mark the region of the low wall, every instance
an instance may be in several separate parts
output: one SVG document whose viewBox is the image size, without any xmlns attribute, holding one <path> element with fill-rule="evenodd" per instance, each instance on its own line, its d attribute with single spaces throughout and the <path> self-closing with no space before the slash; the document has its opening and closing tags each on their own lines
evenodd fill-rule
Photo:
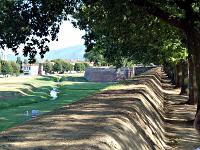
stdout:
<svg viewBox="0 0 200 150">
<path fill-rule="evenodd" d="M 145 72 L 154 68 L 156 67 L 154 66 L 135 66 L 134 69 L 135 74 L 134 72 L 135 76 L 138 75 L 139 75 Z"/>
<path fill-rule="evenodd" d="M 92 82 L 114 82 L 122 80 L 131 78 L 136 75 L 138 75 L 147 71 L 155 67 L 149 67 L 137 66 L 132 69 L 124 67 L 124 68 L 117 69 L 113 68 L 99 68 L 101 67 L 93 68 L 88 68 L 86 69 L 84 77 L 89 81 Z"/>
<path fill-rule="evenodd" d="M 88 81 L 95 82 L 115 82 L 116 80 L 116 69 L 110 68 L 87 68 L 85 72 L 84 78 L 85 77 Z"/>
</svg>

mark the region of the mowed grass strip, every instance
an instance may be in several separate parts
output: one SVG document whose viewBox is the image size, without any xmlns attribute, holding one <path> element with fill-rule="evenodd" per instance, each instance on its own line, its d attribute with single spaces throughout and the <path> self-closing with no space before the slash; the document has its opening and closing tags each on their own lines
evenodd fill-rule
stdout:
<svg viewBox="0 0 200 150">
<path fill-rule="evenodd" d="M 0 84 L 1 88 L 0 89 L 0 109 L 7 109 L 13 107 L 21 106 L 48 100 L 50 99 L 49 93 L 53 86 L 55 86 L 55 82 L 52 80 L 42 80 L 41 81 L 42 77 L 37 77 L 33 78 L 25 79 L 25 82 L 17 82 L 9 83 L 9 89 L 6 85 L 6 83 L 1 84 L 1 81 Z M 24 78 L 20 78 L 16 80 L 24 80 Z"/>
<path fill-rule="evenodd" d="M 0 97 L 4 96 L 4 100 L 0 100 L 0 131 L 3 131 L 11 127 L 13 127 L 23 123 L 24 122 L 31 119 L 31 115 L 27 116 L 25 115 L 28 110 L 30 114 L 32 109 L 39 110 L 41 114 L 49 112 L 54 110 L 65 105 L 75 102 L 104 89 L 112 84 L 102 83 L 78 82 L 64 81 L 59 84 L 58 88 L 59 92 L 58 97 L 55 101 L 49 96 L 50 90 L 57 85 L 54 77 L 36 77 L 34 78 L 26 79 L 25 83 L 17 81 L 15 85 L 14 81 L 12 82 L 13 86 L 12 86 L 6 90 L 4 88 L 0 89 Z M 0 81 L 0 86 L 6 85 L 6 81 L 1 85 Z M 11 95 L 6 97 L 5 95 Z"/>
</svg>

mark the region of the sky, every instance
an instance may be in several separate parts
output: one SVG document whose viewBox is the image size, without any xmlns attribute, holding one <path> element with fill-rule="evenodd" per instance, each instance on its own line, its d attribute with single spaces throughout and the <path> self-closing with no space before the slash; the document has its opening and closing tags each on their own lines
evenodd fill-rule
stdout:
<svg viewBox="0 0 200 150">
<path fill-rule="evenodd" d="M 49 43 L 50 50 L 56 50 L 64 48 L 72 47 L 75 46 L 82 45 L 84 44 L 84 40 L 81 38 L 84 34 L 84 31 L 82 31 L 76 28 L 73 28 L 73 25 L 68 21 L 64 21 L 62 25 L 61 24 L 60 32 L 58 34 L 58 41 L 54 41 Z"/>
</svg>

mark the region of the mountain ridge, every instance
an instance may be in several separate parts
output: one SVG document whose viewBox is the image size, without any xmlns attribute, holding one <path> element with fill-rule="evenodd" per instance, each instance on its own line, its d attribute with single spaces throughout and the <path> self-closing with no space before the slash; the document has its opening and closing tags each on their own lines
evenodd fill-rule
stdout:
<svg viewBox="0 0 200 150">
<path fill-rule="evenodd" d="M 83 45 L 75 45 L 77 46 L 68 47 L 55 50 L 51 50 L 45 54 L 43 60 L 47 60 L 46 59 L 50 60 L 55 59 L 61 59 L 78 60 L 84 60 L 84 58 L 85 46 Z M 14 54 L 9 54 L 7 55 L 6 55 L 8 60 L 13 60 L 13 61 L 17 59 L 18 56 L 22 58 L 23 59 L 29 59 L 23 56 L 24 55 L 19 55 L 15 56 Z M 40 55 L 39 57 L 39 53 L 36 57 L 36 59 L 37 59 L 41 60 Z"/>
</svg>

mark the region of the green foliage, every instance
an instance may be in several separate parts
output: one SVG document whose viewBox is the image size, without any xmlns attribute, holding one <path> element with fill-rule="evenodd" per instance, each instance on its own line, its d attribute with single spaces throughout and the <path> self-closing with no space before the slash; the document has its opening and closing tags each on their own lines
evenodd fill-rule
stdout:
<svg viewBox="0 0 200 150">
<path fill-rule="evenodd" d="M 165 61 L 167 62 L 176 64 L 181 62 L 182 60 L 186 60 L 188 56 L 188 54 L 187 50 L 181 42 L 181 41 L 177 39 L 178 40 L 172 40 L 174 41 L 168 40 L 167 39 L 164 43 L 164 45 L 162 49 L 163 54 L 164 52 L 163 57 L 165 57 L 164 60 Z"/>
<path fill-rule="evenodd" d="M 1 73 L 4 75 L 8 75 L 8 74 L 12 75 L 13 73 L 13 69 L 11 63 L 7 61 L 3 61 L 2 59 L 1 64 Z"/>
<path fill-rule="evenodd" d="M 12 61 L 11 64 L 13 70 L 13 74 L 18 75 L 20 74 L 20 67 L 21 69 L 20 64 L 17 63 Z"/>
<path fill-rule="evenodd" d="M 88 82 L 87 79 L 86 79 L 83 77 L 77 77 L 71 76 L 67 76 L 66 78 L 65 76 L 65 81 L 79 82 Z"/>
<path fill-rule="evenodd" d="M 2 67 L 1 63 L 1 59 L 0 61 L 0 75 L 1 73 Z"/>
<path fill-rule="evenodd" d="M 21 57 L 17 57 L 16 63 L 19 64 L 20 68 L 20 70 L 21 74 L 23 71 L 22 72 L 22 67 L 23 61 L 22 63 Z"/>
<path fill-rule="evenodd" d="M 28 64 L 28 60 L 26 59 L 25 58 L 23 63 L 25 64 Z"/>
<path fill-rule="evenodd" d="M 46 61 L 43 65 L 43 70 L 44 68 L 45 73 L 51 73 L 53 69 L 53 65 L 50 61 Z"/>
<path fill-rule="evenodd" d="M 63 61 L 62 60 L 62 65 L 63 71 L 72 71 L 73 69 L 73 65 L 67 62 Z"/>
<path fill-rule="evenodd" d="M 84 63 L 85 69 L 89 67 L 89 64 L 86 62 Z"/>
<path fill-rule="evenodd" d="M 63 60 L 59 59 L 56 59 L 51 61 L 54 62 L 53 71 L 62 73 L 66 71 L 72 71 L 73 69 L 73 65 Z"/>
<path fill-rule="evenodd" d="M 191 31 L 196 31 L 199 33 L 200 24 L 199 5 L 200 5 L 198 1 L 188 1 L 190 0 L 181 1 L 169 0 L 171 1 L 135 0 L 108 0 L 85 1 L 75 0 L 66 1 L 62 0 L 54 0 L 48 1 L 44 0 L 36 1 L 24 0 L 22 1 L 11 0 L 0 2 L 0 10 L 4 13 L 0 13 L 0 21 L 1 19 L 0 30 L 1 33 L 0 38 L 1 42 L 0 45 L 3 49 L 5 47 L 12 48 L 17 54 L 17 49 L 20 44 L 24 44 L 23 54 L 30 57 L 30 61 L 35 61 L 34 59 L 39 49 L 41 57 L 49 50 L 48 45 L 49 40 L 57 40 L 57 36 L 61 23 L 65 19 L 69 19 L 66 15 L 71 14 L 78 19 L 78 23 L 76 25 L 76 21 L 72 21 L 74 25 L 86 31 L 86 35 L 84 37 L 88 52 L 95 46 L 100 46 L 107 61 L 117 65 L 124 62 L 124 59 L 130 61 L 138 58 L 134 55 L 139 54 L 137 49 L 141 50 L 141 47 L 149 47 L 149 44 L 154 45 L 152 50 L 156 44 L 160 50 L 164 35 L 167 39 L 171 38 L 173 32 L 169 33 L 168 27 L 163 26 L 163 22 L 168 23 L 171 29 L 174 31 L 171 27 L 172 26 L 182 30 L 185 35 Z M 173 35 L 177 35 L 175 31 Z"/>
<path fill-rule="evenodd" d="M 85 70 L 85 66 L 84 63 L 75 63 L 74 68 L 75 71 L 77 71 L 81 72 Z"/>
<path fill-rule="evenodd" d="M 72 82 L 66 81 L 68 82 L 63 82 L 61 86 L 58 87 L 59 93 L 58 98 L 54 101 L 53 102 L 49 96 L 49 94 L 50 90 L 55 86 L 56 82 L 53 82 L 53 78 L 45 77 L 41 77 L 39 78 L 30 79 L 32 80 L 30 81 L 25 82 L 29 85 L 33 85 L 30 87 L 36 87 L 34 86 L 40 85 L 39 87 L 30 89 L 24 86 L 22 82 L 16 82 L 17 87 L 12 89 L 9 89 L 9 92 L 5 93 L 0 91 L 0 95 L 1 99 L 0 104 L 0 118 L 4 118 L 6 119 L 1 119 L 0 127 L 0 131 L 6 130 L 7 128 L 16 126 L 17 125 L 21 124 L 25 121 L 32 119 L 31 116 L 27 117 L 23 115 L 27 111 L 31 111 L 32 109 L 36 109 L 40 110 L 41 114 L 49 112 L 59 108 L 65 105 L 81 100 L 86 97 L 99 91 L 109 86 L 109 84 L 103 83 L 88 83 L 90 82 L 84 83 Z M 21 90 L 25 93 L 28 95 L 22 95 L 21 93 L 15 92 L 17 88 L 20 86 L 24 87 Z M 0 81 L 0 87 L 2 87 L 1 83 Z M 7 99 L 3 101 L 2 99 Z M 22 80 L 24 79 L 19 79 Z"/>
<path fill-rule="evenodd" d="M 72 13 L 76 7 L 79 1 L 75 0 L 68 1 L 60 0 L 28 0 L 4 0 L 0 2 L 0 11 L 1 9 L 0 18 L 1 22 L 0 27 L 0 47 L 3 48 L 5 47 L 10 48 L 17 54 L 17 48 L 19 48 L 20 44 L 24 44 L 23 51 L 24 56 L 29 56 L 29 62 L 35 62 L 34 58 L 38 50 L 43 59 L 45 53 L 49 50 L 48 44 L 52 39 L 53 41 L 57 40 L 57 34 L 59 30 L 61 23 L 64 19 L 68 19 L 67 15 Z"/>
<path fill-rule="evenodd" d="M 79 13 L 74 16 L 79 20 L 78 25 L 81 29 L 85 29 L 87 31 L 85 37 L 85 43 L 89 52 L 86 52 L 85 56 L 90 59 L 90 55 L 96 57 L 102 55 L 107 62 L 111 63 L 116 66 L 125 66 L 132 63 L 142 63 L 147 64 L 152 62 L 157 64 L 162 62 L 160 60 L 164 58 L 165 54 L 161 50 L 163 47 L 165 40 L 170 39 L 174 40 L 178 38 L 184 38 L 180 32 L 158 20 L 157 18 L 150 16 L 136 7 L 132 5 L 128 6 L 126 0 L 121 6 L 121 1 L 113 3 L 112 1 L 107 2 L 103 1 L 98 1 L 97 3 L 93 3 L 90 5 L 83 5 Z M 99 55 L 91 55 L 94 53 Z M 96 61 L 100 60 L 98 57 Z M 93 57 L 92 60 L 95 60 Z M 131 8 L 135 7 L 135 9 Z"/>
<path fill-rule="evenodd" d="M 102 64 L 98 62 L 104 61 L 110 64 L 112 64 L 118 67 L 125 66 L 135 63 L 141 63 L 145 64 L 154 63 L 159 64 L 163 54 L 161 50 L 164 44 L 165 40 L 170 39 L 184 38 L 181 32 L 165 24 L 156 18 L 157 17 L 150 16 L 144 11 L 134 5 L 129 5 L 127 1 L 112 1 L 107 2 L 107 1 L 102 0 L 95 3 L 91 3 L 91 5 L 83 4 L 80 10 L 74 16 L 78 21 L 77 26 L 82 29 L 86 29 L 86 35 L 84 36 L 85 42 L 87 49 L 85 56 L 89 61 L 94 61 L 96 65 Z"/>
<path fill-rule="evenodd" d="M 17 57 L 16 63 L 20 65 L 21 67 L 22 63 L 21 57 Z"/>
<path fill-rule="evenodd" d="M 63 70 L 62 66 L 62 62 L 60 61 L 55 61 L 54 65 L 53 66 L 53 70 L 54 72 L 58 72 L 61 73 L 63 71 L 62 68 Z"/>
<path fill-rule="evenodd" d="M 104 52 L 101 52 L 101 49 L 98 49 L 94 47 L 93 49 L 88 52 L 85 53 L 84 56 L 85 59 L 90 62 L 93 62 L 95 66 L 102 66 L 106 64 L 106 61 L 102 53 Z"/>
</svg>

